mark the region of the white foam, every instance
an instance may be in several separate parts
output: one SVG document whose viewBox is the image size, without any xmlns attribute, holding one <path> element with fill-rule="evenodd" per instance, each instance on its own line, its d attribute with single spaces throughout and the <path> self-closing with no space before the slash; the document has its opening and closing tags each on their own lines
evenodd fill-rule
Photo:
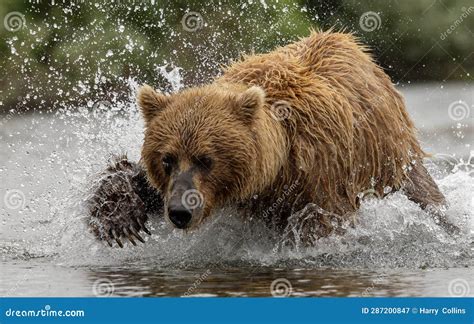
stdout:
<svg viewBox="0 0 474 324">
<path fill-rule="evenodd" d="M 208 264 L 254 264 L 278 266 L 329 266 L 337 268 L 356 267 L 451 267 L 472 266 L 473 196 L 474 186 L 472 153 L 469 161 L 450 160 L 451 167 L 446 169 L 443 164 L 430 163 L 429 168 L 451 205 L 447 213 L 450 220 L 462 229 L 462 236 L 451 237 L 417 206 L 400 193 L 394 193 L 382 200 L 367 200 L 358 211 L 359 224 L 342 236 L 335 235 L 319 240 L 314 247 L 282 248 L 278 235 L 256 222 L 243 223 L 235 212 L 227 210 L 214 217 L 197 231 L 187 234 L 174 229 L 160 218 L 152 220 L 153 237 L 147 237 L 146 244 L 133 247 L 128 245 L 123 249 L 111 248 L 93 238 L 85 225 L 86 213 L 82 208 L 82 200 L 93 176 L 104 167 L 108 157 L 112 154 L 128 153 L 130 160 L 138 161 L 143 137 L 143 125 L 134 100 L 137 84 L 129 79 L 130 96 L 128 101 L 111 103 L 112 109 L 95 111 L 93 106 L 61 111 L 54 116 L 32 116 L 10 121 L 8 125 L 9 131 L 25 138 L 12 144 L 15 149 L 7 151 L 15 155 L 15 159 L 7 157 L 5 165 L 7 189 L 18 183 L 26 183 L 27 208 L 20 212 L 7 214 L 2 223 L 2 256 L 9 259 L 39 257 L 52 258 L 56 263 L 68 265 L 109 265 L 129 263 L 147 263 L 164 267 L 201 267 Z M 181 83 L 175 74 L 174 81 Z"/>
</svg>

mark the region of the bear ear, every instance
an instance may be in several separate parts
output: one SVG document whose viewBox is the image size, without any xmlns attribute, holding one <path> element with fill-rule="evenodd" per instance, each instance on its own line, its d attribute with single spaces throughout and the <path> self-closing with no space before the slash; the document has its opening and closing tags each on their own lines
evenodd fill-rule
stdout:
<svg viewBox="0 0 474 324">
<path fill-rule="evenodd" d="M 138 91 L 137 98 L 137 102 L 139 106 L 143 116 L 146 124 L 148 124 L 157 114 L 159 112 L 165 108 L 169 101 L 169 97 L 166 96 L 161 93 L 156 91 L 151 87 L 147 85 L 143 85 Z"/>
<path fill-rule="evenodd" d="M 252 121 L 256 111 L 263 106 L 265 98 L 265 93 L 263 89 L 257 86 L 253 86 L 248 89 L 239 95 L 238 104 L 239 102 L 239 110 L 243 118 L 247 121 Z"/>
</svg>

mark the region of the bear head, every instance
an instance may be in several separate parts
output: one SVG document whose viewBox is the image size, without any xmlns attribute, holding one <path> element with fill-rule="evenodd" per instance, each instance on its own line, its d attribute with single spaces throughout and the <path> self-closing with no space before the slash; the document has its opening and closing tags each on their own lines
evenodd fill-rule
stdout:
<svg viewBox="0 0 474 324">
<path fill-rule="evenodd" d="M 182 229 L 194 229 L 216 209 L 245 198 L 249 193 L 249 179 L 255 176 L 255 161 L 258 155 L 258 144 L 256 140 L 255 120 L 264 105 L 265 95 L 260 87 L 232 86 L 213 84 L 207 86 L 187 89 L 171 95 L 165 95 L 145 85 L 139 89 L 137 100 L 145 122 L 145 136 L 142 151 L 142 161 L 147 171 L 148 180 L 162 194 L 165 204 L 165 215 L 175 227 Z"/>
</svg>

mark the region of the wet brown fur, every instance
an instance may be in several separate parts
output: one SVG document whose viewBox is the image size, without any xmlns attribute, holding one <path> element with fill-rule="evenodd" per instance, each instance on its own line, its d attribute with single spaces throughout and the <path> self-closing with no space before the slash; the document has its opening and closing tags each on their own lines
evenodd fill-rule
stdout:
<svg viewBox="0 0 474 324">
<path fill-rule="evenodd" d="M 384 197 L 384 187 L 390 187 L 394 191 L 407 187 L 408 196 L 424 207 L 444 205 L 444 197 L 422 165 L 422 159 L 426 156 L 416 138 L 414 125 L 407 113 L 403 99 L 383 70 L 374 63 L 366 48 L 351 34 L 313 31 L 309 37 L 266 54 L 248 56 L 226 68 L 223 75 L 211 84 L 185 90 L 170 96 L 163 95 L 146 86 L 139 91 L 138 102 L 144 114 L 146 129 L 142 157 L 150 182 L 165 195 L 170 183 L 160 163 L 163 154 L 171 152 L 179 157 L 180 168 L 184 170 L 199 156 L 208 155 L 216 161 L 211 169 L 196 175 L 195 181 L 205 200 L 204 214 L 207 218 L 215 209 L 227 205 L 237 205 L 252 214 L 266 212 L 272 220 L 284 225 L 291 214 L 311 203 L 326 211 L 343 217 L 358 209 L 360 193 L 371 190 Z M 285 119 L 275 118 L 275 107 L 284 103 L 288 113 Z M 274 202 L 283 195 L 285 200 L 273 208 Z M 323 227 L 331 228 L 329 223 Z"/>
</svg>

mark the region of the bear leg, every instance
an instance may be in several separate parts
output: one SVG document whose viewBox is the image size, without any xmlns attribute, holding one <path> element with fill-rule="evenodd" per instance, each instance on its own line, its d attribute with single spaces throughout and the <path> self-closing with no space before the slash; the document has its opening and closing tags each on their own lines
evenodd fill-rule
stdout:
<svg viewBox="0 0 474 324">
<path fill-rule="evenodd" d="M 448 221 L 444 211 L 447 205 L 446 199 L 439 189 L 437 185 L 420 160 L 418 161 L 409 172 L 408 175 L 409 180 L 403 189 L 408 198 L 419 205 L 423 209 L 433 216 L 437 224 L 444 228 L 449 234 L 455 234 L 459 233 L 459 228 Z"/>
<path fill-rule="evenodd" d="M 143 243 L 145 242 L 138 232 L 143 231 L 151 236 L 151 234 L 145 225 L 149 215 L 155 213 L 159 213 L 163 205 L 163 202 L 158 192 L 149 185 L 146 178 L 146 174 L 142 167 L 137 163 L 128 161 L 127 156 L 120 156 L 111 161 L 94 186 L 91 195 L 87 198 L 86 203 L 90 216 L 88 225 L 96 237 L 100 240 L 105 240 L 111 247 L 114 239 L 120 247 L 124 247 L 121 238 L 127 239 L 136 246 L 135 239 Z"/>
<path fill-rule="evenodd" d="M 294 213 L 288 218 L 287 223 L 283 231 L 283 238 L 288 238 L 290 242 L 299 242 L 306 246 L 314 246 L 319 239 L 334 233 L 340 235 L 345 234 L 344 223 L 344 218 L 339 215 L 327 211 L 312 203 L 308 203 L 304 208 Z"/>
</svg>

